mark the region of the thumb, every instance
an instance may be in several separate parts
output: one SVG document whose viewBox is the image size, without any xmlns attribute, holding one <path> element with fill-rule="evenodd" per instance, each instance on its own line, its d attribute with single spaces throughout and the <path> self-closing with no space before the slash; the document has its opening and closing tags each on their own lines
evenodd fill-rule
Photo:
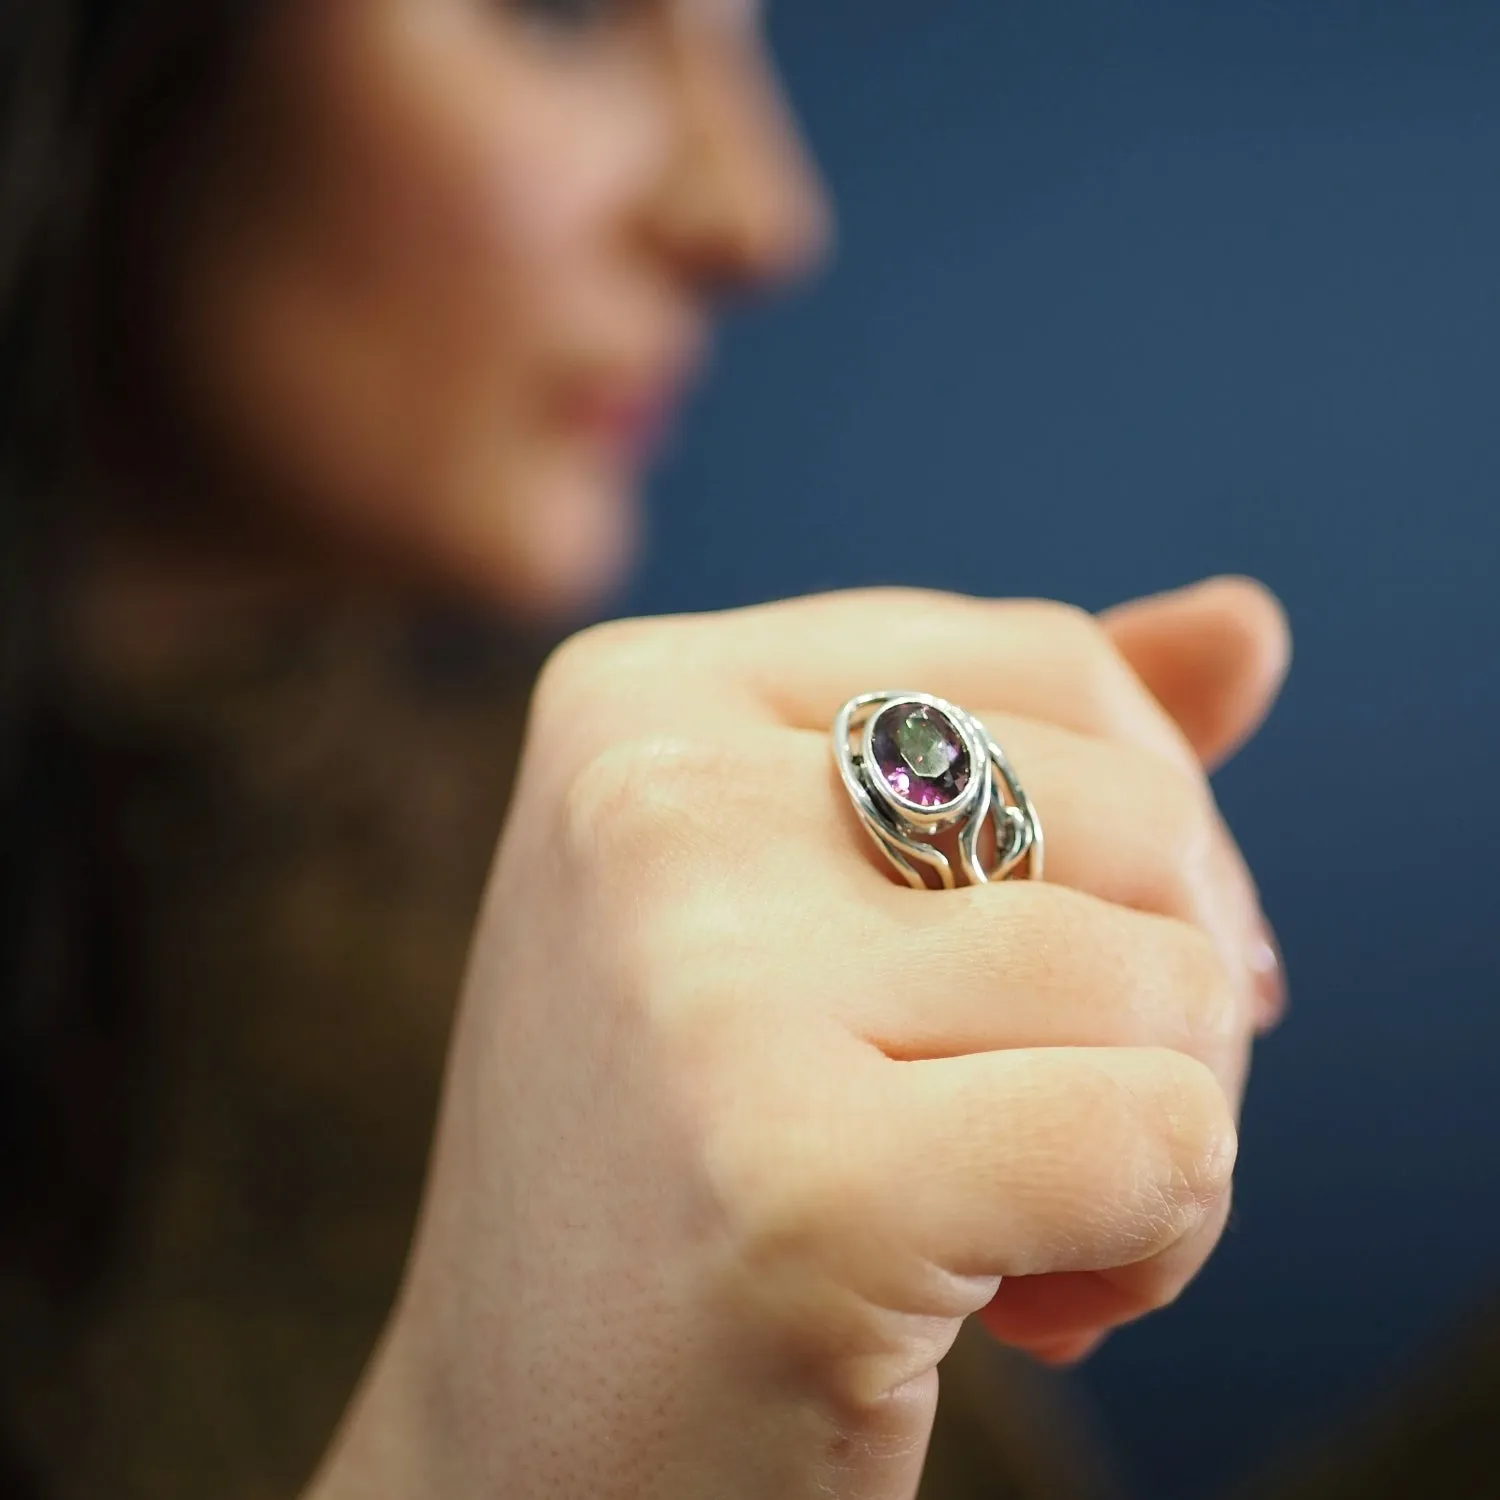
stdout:
<svg viewBox="0 0 1500 1500">
<path fill-rule="evenodd" d="M 1291 660 L 1291 635 L 1285 612 L 1276 597 L 1263 585 L 1246 578 L 1224 577 L 1121 605 L 1104 613 L 1101 619 L 1114 644 L 1183 731 L 1210 771 L 1238 750 L 1260 727 L 1278 696 Z"/>
</svg>

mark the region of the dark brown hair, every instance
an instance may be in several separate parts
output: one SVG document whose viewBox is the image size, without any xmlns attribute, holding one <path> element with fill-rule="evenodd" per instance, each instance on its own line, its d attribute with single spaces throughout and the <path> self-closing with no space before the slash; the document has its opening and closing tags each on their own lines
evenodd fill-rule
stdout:
<svg viewBox="0 0 1500 1500">
<path fill-rule="evenodd" d="M 58 1296 L 83 1297 L 107 1265 L 130 1153 L 124 1097 L 135 1048 L 129 893 L 113 813 L 121 769 L 69 711 L 57 625 L 59 589 L 80 494 L 94 460 L 99 417 L 116 383 L 130 289 L 125 283 L 147 183 L 177 141 L 192 137 L 250 24 L 271 0 L 8 0 L 0 11 L 0 672 L 0 1158 L 0 1258 Z"/>
</svg>

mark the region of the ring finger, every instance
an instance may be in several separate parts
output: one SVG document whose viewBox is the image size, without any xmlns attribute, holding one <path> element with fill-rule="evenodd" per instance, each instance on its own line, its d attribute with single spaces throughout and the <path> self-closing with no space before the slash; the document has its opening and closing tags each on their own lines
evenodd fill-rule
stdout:
<svg viewBox="0 0 1500 1500">
<path fill-rule="evenodd" d="M 1047 840 L 1047 879 L 1114 903 L 1191 922 L 1209 935 L 1251 1009 L 1255 1003 L 1254 962 L 1259 937 L 1258 902 L 1206 785 L 1148 750 L 993 711 L 978 715 L 1004 747 L 1039 811 Z M 857 843 L 879 868 L 887 868 L 873 841 L 861 829 Z"/>
</svg>

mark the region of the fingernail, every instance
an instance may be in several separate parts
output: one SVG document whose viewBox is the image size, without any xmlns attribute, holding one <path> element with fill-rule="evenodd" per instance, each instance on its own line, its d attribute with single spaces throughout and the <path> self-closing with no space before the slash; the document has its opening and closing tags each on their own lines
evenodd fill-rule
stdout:
<svg viewBox="0 0 1500 1500">
<path fill-rule="evenodd" d="M 1250 963 L 1257 1000 L 1256 1027 L 1263 1032 L 1273 1029 L 1282 1019 L 1287 1009 L 1288 993 L 1284 961 L 1278 940 L 1268 921 L 1262 916 L 1259 934 L 1252 946 Z"/>
</svg>

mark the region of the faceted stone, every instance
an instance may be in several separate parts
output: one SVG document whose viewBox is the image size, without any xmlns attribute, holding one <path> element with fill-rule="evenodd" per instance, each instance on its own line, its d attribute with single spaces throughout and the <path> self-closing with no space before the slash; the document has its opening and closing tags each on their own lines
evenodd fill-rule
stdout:
<svg viewBox="0 0 1500 1500">
<path fill-rule="evenodd" d="M 925 809 L 934 809 L 956 800 L 965 791 L 971 776 L 970 758 L 962 736 L 947 715 L 934 708 L 908 701 L 887 706 L 878 716 L 872 730 L 872 748 L 876 766 L 888 786 L 901 797 Z"/>
</svg>

